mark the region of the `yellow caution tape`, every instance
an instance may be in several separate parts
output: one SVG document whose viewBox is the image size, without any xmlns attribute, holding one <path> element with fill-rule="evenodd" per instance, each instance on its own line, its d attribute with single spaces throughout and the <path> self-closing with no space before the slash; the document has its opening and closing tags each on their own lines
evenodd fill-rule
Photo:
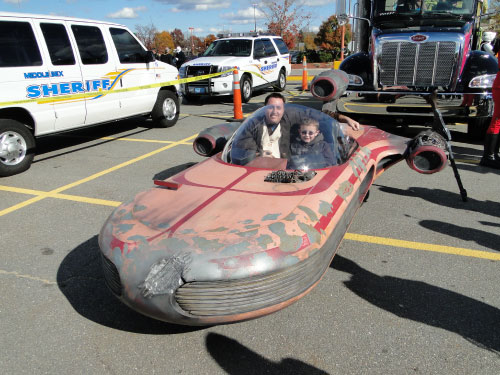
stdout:
<svg viewBox="0 0 500 375">
<path fill-rule="evenodd" d="M 51 97 L 43 98 L 26 99 L 6 102 L 0 102 L 0 107 L 18 104 L 31 103 L 43 104 L 69 100 L 82 99 L 91 97 L 94 98 L 101 96 L 112 94 L 134 91 L 154 88 L 192 82 L 211 78 L 232 72 L 235 69 L 193 77 L 179 79 L 175 80 L 156 83 L 152 84 L 133 87 L 120 89 L 115 89 L 111 91 L 88 92 L 84 93 Z"/>
<path fill-rule="evenodd" d="M 214 73 L 192 77 L 156 83 L 152 84 L 133 87 L 120 89 L 114 89 L 111 91 L 85 92 L 87 93 L 74 94 L 42 98 L 27 99 L 4 102 L 0 102 L 0 107 L 10 106 L 12 105 L 30 103 L 43 104 L 60 102 L 70 100 L 90 98 L 95 98 L 106 95 L 127 92 L 141 90 L 186 83 L 209 79 L 235 71 L 234 68 L 220 72 Z M 247 73 L 252 74 L 262 79 L 268 83 L 271 84 L 264 76 L 254 71 L 240 70 L 241 73 Z"/>
</svg>

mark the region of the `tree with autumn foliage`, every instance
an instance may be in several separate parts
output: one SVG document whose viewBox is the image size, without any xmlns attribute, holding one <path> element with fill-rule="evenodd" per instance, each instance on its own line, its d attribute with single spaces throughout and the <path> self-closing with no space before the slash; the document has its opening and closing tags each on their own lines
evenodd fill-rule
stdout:
<svg viewBox="0 0 500 375">
<path fill-rule="evenodd" d="M 154 24 L 144 26 L 140 25 L 136 25 L 135 28 L 135 34 L 137 37 L 149 51 L 155 48 L 155 37 L 158 32 Z"/>
<path fill-rule="evenodd" d="M 497 38 L 500 38 L 500 0 L 492 0 L 489 5 L 488 12 L 491 16 L 490 17 L 489 26 L 490 24 L 490 29 L 496 32 L 497 32 Z"/>
<path fill-rule="evenodd" d="M 166 48 L 170 48 L 172 50 L 175 48 L 174 43 L 170 33 L 166 31 L 163 31 L 156 34 L 154 40 L 154 46 L 159 53 L 163 53 L 166 49 Z"/>
<path fill-rule="evenodd" d="M 303 8 L 303 3 L 299 0 L 278 0 L 274 1 L 270 0 L 264 0 L 263 2 L 264 14 L 266 14 L 268 21 L 267 26 L 270 33 L 281 36 L 289 49 L 293 48 L 302 28 L 308 25 L 311 18 L 311 14 L 304 11 Z"/>
<path fill-rule="evenodd" d="M 314 40 L 315 44 L 321 49 L 331 51 L 340 52 L 341 48 L 342 31 L 342 27 L 338 23 L 337 17 L 335 15 L 331 15 L 326 21 L 324 21 L 320 27 L 316 37 Z M 344 47 L 346 47 L 351 39 L 351 27 L 348 23 L 345 27 L 344 43 Z"/>
<path fill-rule="evenodd" d="M 314 42 L 315 36 L 316 38 L 316 33 L 302 30 L 300 34 L 300 39 L 304 44 L 304 48 L 307 50 L 312 50 L 316 49 L 316 45 Z"/>
<path fill-rule="evenodd" d="M 203 41 L 204 43 L 204 47 L 206 50 L 211 43 L 217 39 L 216 35 L 210 34 L 206 36 Z"/>
<path fill-rule="evenodd" d="M 185 48 L 186 46 L 186 41 L 183 33 L 180 29 L 176 28 L 169 34 L 171 34 L 175 47 L 180 46 L 181 48 Z"/>
</svg>

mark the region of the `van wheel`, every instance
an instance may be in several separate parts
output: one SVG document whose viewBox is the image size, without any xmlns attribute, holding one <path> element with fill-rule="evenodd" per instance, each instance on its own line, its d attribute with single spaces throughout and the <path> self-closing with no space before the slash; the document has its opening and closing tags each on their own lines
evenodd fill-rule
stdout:
<svg viewBox="0 0 500 375">
<path fill-rule="evenodd" d="M 29 168 L 34 157 L 35 149 L 35 140 L 30 130 L 24 125 L 17 121 L 9 119 L 0 119 L 0 177 L 4 177 L 14 175 L 23 172 Z"/>
<path fill-rule="evenodd" d="M 247 103 L 251 98 L 252 94 L 252 85 L 251 81 L 247 75 L 243 75 L 240 82 L 241 92 L 241 99 L 243 103 Z"/>
<path fill-rule="evenodd" d="M 175 125 L 178 119 L 179 115 L 179 100 L 176 94 L 169 90 L 162 90 L 158 93 L 158 97 L 156 102 L 151 113 L 151 116 L 156 126 L 165 128 L 170 127 Z"/>
<path fill-rule="evenodd" d="M 278 80 L 276 82 L 273 88 L 275 92 L 281 92 L 285 89 L 286 85 L 286 75 L 284 70 L 282 69 L 279 74 Z"/>
</svg>

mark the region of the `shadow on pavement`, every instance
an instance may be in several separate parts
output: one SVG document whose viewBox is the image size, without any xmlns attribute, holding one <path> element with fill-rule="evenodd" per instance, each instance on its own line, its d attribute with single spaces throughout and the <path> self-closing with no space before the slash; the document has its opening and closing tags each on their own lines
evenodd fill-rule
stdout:
<svg viewBox="0 0 500 375">
<path fill-rule="evenodd" d="M 144 334 L 171 334 L 184 333 L 199 330 L 204 328 L 175 325 L 149 318 L 133 311 L 121 302 L 110 292 L 105 283 L 101 265 L 97 236 L 94 236 L 70 252 L 63 260 L 58 270 L 57 281 L 59 288 L 75 310 L 84 317 L 99 324 L 119 330 Z"/>
<path fill-rule="evenodd" d="M 499 252 L 500 237 L 499 235 L 486 231 L 460 226 L 445 222 L 433 220 L 422 220 L 418 223 L 423 227 L 432 231 L 447 235 L 466 241 L 472 241 L 478 244 L 478 245 L 486 247 Z"/>
<path fill-rule="evenodd" d="M 238 341 L 216 333 L 208 333 L 206 337 L 206 346 L 209 353 L 218 364 L 227 374 L 234 375 L 271 374 L 276 375 L 281 374 L 294 375 L 292 374 L 323 375 L 327 375 L 328 373 L 301 361 L 291 358 L 286 358 L 277 363 L 270 360 L 260 355 L 239 343 Z"/>
<path fill-rule="evenodd" d="M 446 191 L 441 189 L 432 189 L 420 187 L 411 187 L 406 190 L 396 188 L 377 184 L 372 185 L 378 187 L 380 191 L 407 197 L 417 197 L 440 206 L 476 212 L 495 217 L 500 217 L 500 202 L 490 201 L 479 201 L 469 196 L 467 202 L 462 201 L 457 186 L 455 192 Z"/>
<path fill-rule="evenodd" d="M 453 332 L 479 347 L 500 354 L 500 310 L 490 305 L 443 288 L 433 286 L 423 282 L 410 280 L 389 276 L 379 276 L 361 267 L 354 262 L 337 254 L 331 265 L 334 269 L 351 274 L 350 280 L 344 282 L 345 286 L 357 295 L 374 305 L 404 319 L 408 319 Z"/>
<path fill-rule="evenodd" d="M 153 180 L 164 180 L 169 178 L 197 164 L 196 162 L 189 162 L 183 164 L 172 167 L 157 173 L 153 176 Z"/>
<path fill-rule="evenodd" d="M 150 130 L 154 128 L 153 122 L 143 117 L 139 117 L 105 124 L 53 135 L 46 137 L 40 137 L 37 141 L 36 157 L 34 163 L 72 153 L 85 149 L 101 145 L 113 141 L 113 140 L 99 140 L 103 137 L 109 137 L 119 133 L 128 132 L 127 134 L 119 136 L 120 138 L 133 136 Z M 43 157 L 44 154 L 59 150 L 61 152 L 47 157 Z M 68 151 L 64 151 L 64 149 L 77 146 L 82 145 L 84 146 L 72 149 Z"/>
</svg>

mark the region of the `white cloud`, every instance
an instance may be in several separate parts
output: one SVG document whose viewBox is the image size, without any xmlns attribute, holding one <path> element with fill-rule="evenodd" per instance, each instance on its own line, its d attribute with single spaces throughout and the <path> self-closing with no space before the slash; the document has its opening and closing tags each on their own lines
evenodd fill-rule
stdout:
<svg viewBox="0 0 500 375">
<path fill-rule="evenodd" d="M 108 18 L 121 19 L 129 19 L 138 18 L 138 15 L 139 16 L 137 12 L 146 10 L 146 7 L 142 6 L 133 8 L 126 7 L 114 13 L 111 13 L 107 15 Z"/>
<path fill-rule="evenodd" d="M 319 31 L 319 26 L 309 26 L 309 31 L 311 32 L 318 33 Z"/>
<path fill-rule="evenodd" d="M 331 0 L 310 0 L 306 3 L 304 4 L 308 7 L 312 7 L 321 6 L 332 4 Z M 332 7 L 332 13 L 333 11 L 333 5 Z"/>
<path fill-rule="evenodd" d="M 154 0 L 164 4 L 175 6 L 170 10 L 174 12 L 189 11 L 206 11 L 210 10 L 227 8 L 231 6 L 231 4 L 229 1 L 211 0 Z"/>
<path fill-rule="evenodd" d="M 254 7 L 248 7 L 248 8 L 234 12 L 225 13 L 220 15 L 220 18 L 229 20 L 233 24 L 247 24 L 252 23 L 256 20 L 266 19 L 265 13 L 255 7 L 255 19 L 254 18 Z"/>
<path fill-rule="evenodd" d="M 13 4 L 17 4 L 28 1 L 26 0 L 3 0 L 3 2 Z"/>
</svg>

